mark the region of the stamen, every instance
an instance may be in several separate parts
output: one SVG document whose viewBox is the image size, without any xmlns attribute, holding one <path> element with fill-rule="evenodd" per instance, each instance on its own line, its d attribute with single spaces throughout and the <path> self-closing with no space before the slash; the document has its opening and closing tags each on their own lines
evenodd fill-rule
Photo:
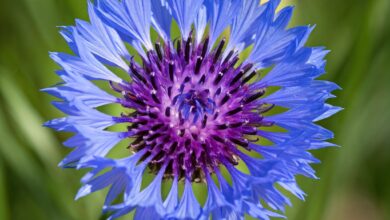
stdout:
<svg viewBox="0 0 390 220">
<path fill-rule="evenodd" d="M 161 61 L 163 57 L 160 43 L 158 42 L 156 43 L 155 44 L 156 52 L 160 61 Z"/>
<path fill-rule="evenodd" d="M 242 82 L 242 85 L 246 83 L 252 79 L 256 74 L 256 71 L 253 71 L 250 75 L 244 78 Z"/>
<path fill-rule="evenodd" d="M 265 90 L 263 90 L 259 91 L 259 92 L 255 94 L 250 96 L 251 97 L 245 98 L 244 99 L 244 103 L 247 104 L 253 101 L 254 101 L 259 98 L 265 94 Z"/>
<path fill-rule="evenodd" d="M 203 61 L 203 57 L 198 56 L 195 68 L 195 74 L 196 76 L 199 72 L 201 67 L 201 65 Z"/>
</svg>

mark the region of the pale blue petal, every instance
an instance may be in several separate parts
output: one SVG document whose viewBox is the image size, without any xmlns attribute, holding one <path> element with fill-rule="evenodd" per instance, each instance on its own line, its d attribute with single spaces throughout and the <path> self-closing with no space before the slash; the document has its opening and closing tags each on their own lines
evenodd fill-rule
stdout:
<svg viewBox="0 0 390 220">
<path fill-rule="evenodd" d="M 85 157 L 90 157 L 97 156 L 103 157 L 117 144 L 126 137 L 123 133 L 104 131 L 85 126 L 78 125 L 74 125 L 74 126 L 78 133 L 74 136 L 64 142 L 64 145 L 70 147 L 75 147 L 75 149 L 62 160 L 59 166 L 66 166 L 70 165 L 73 166 L 73 164 L 78 162 L 81 159 Z"/>
<path fill-rule="evenodd" d="M 65 83 L 59 85 L 59 86 L 42 89 L 42 91 L 46 92 L 54 96 L 62 99 L 65 101 L 73 103 L 74 102 L 81 102 L 87 106 L 92 108 L 113 103 L 116 103 L 118 99 L 96 86 L 88 80 L 80 76 L 76 77 L 68 74 L 64 71 L 59 71 L 58 73 L 65 82 Z"/>
<path fill-rule="evenodd" d="M 178 181 L 177 177 L 175 177 L 172 183 L 172 186 L 170 192 L 164 202 L 164 204 L 163 204 L 166 211 L 166 213 L 173 213 L 176 208 L 178 204 Z"/>
<path fill-rule="evenodd" d="M 205 0 L 205 5 L 207 9 L 207 12 L 210 23 L 210 30 L 209 34 L 210 38 L 210 45 L 212 46 L 216 40 L 223 31 L 230 25 L 233 18 L 237 15 L 237 11 L 240 9 L 242 0 L 226 0 L 222 1 L 216 0 Z"/>
<path fill-rule="evenodd" d="M 178 219 L 194 219 L 198 218 L 201 212 L 201 207 L 196 198 L 193 192 L 192 188 L 192 184 L 190 180 L 186 179 L 184 191 L 180 202 L 176 210 L 170 217 Z"/>
<path fill-rule="evenodd" d="M 124 1 L 112 0 L 97 0 L 97 7 L 99 14 L 107 23 L 118 31 L 127 36 L 127 39 L 131 44 L 135 43 L 133 41 L 129 41 L 128 39 L 132 39 L 143 44 L 147 50 L 152 50 L 153 46 L 151 42 L 150 34 L 151 18 L 152 17 L 151 6 L 150 0 L 128 0 Z"/>
<path fill-rule="evenodd" d="M 205 6 L 202 6 L 199 10 L 198 14 L 195 20 L 194 24 L 196 32 L 196 39 L 195 39 L 197 44 L 199 44 L 201 41 L 205 31 L 207 24 L 207 10 Z"/>
<path fill-rule="evenodd" d="M 170 41 L 170 34 L 172 21 L 172 17 L 168 4 L 166 0 L 151 0 L 153 17 L 152 18 L 152 23 L 155 29 L 159 34 L 166 42 Z"/>
<path fill-rule="evenodd" d="M 232 20 L 231 31 L 229 42 L 226 51 L 229 51 L 234 49 L 240 52 L 248 45 L 252 42 L 255 35 L 257 28 L 257 21 L 265 9 L 265 6 L 259 6 L 260 2 L 256 0 L 249 0 L 245 1 L 241 1 L 241 6 L 237 12 L 236 10 L 236 17 Z"/>
<path fill-rule="evenodd" d="M 178 25 L 182 35 L 183 39 L 185 39 L 186 40 L 189 36 L 191 29 L 191 27 L 194 22 L 203 3 L 203 0 L 167 0 L 169 4 L 172 14 L 176 21 Z"/>
<path fill-rule="evenodd" d="M 98 129 L 104 129 L 117 123 L 114 117 L 107 115 L 96 110 L 90 108 L 86 106 L 82 103 L 75 103 L 74 107 L 70 107 L 79 110 L 73 113 L 68 117 L 56 119 L 49 121 L 44 124 L 45 126 L 50 127 L 59 131 L 74 131 L 74 125 L 80 125 L 89 126 Z M 73 104 L 68 104 L 71 105 Z"/>
<path fill-rule="evenodd" d="M 67 72 L 81 76 L 83 76 L 89 79 L 96 80 L 104 80 L 111 81 L 119 83 L 122 82 L 122 79 L 115 75 L 96 59 L 85 46 L 84 44 L 76 40 L 80 53 L 80 57 L 72 56 L 64 53 L 60 53 L 54 52 L 50 54 L 51 58 Z"/>
</svg>

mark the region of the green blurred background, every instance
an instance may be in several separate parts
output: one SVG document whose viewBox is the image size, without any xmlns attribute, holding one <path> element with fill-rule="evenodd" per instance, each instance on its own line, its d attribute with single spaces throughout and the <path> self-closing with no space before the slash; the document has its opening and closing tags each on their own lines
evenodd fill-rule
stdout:
<svg viewBox="0 0 390 220">
<path fill-rule="evenodd" d="M 292 24 L 318 24 L 309 42 L 310 45 L 324 45 L 333 51 L 328 57 L 328 62 L 326 79 L 337 82 L 344 90 L 335 92 L 338 97 L 331 103 L 344 107 L 343 111 L 322 124 L 336 133 L 336 139 L 332 141 L 343 147 L 321 150 L 314 153 L 324 162 L 315 166 L 321 180 L 312 180 L 298 177 L 301 186 L 309 194 L 305 203 L 293 198 L 294 207 L 286 209 L 289 220 L 386 220 L 390 219 L 390 79 L 390 0 L 286 0 L 283 4 L 297 5 Z M 0 198 L 0 220 L 16 219 L 50 220 L 97 219 L 102 218 L 100 208 L 103 202 L 104 194 L 98 193 L 75 202 L 73 198 L 78 189 L 81 172 L 57 169 L 57 164 L 67 151 L 59 144 L 67 137 L 40 126 L 44 121 L 62 115 L 50 105 L 51 97 L 40 92 L 40 88 L 51 86 L 59 80 L 53 72 L 58 68 L 48 57 L 48 51 L 70 51 L 57 32 L 56 26 L 73 24 L 74 18 L 87 19 L 86 0 L 0 0 Z"/>
</svg>

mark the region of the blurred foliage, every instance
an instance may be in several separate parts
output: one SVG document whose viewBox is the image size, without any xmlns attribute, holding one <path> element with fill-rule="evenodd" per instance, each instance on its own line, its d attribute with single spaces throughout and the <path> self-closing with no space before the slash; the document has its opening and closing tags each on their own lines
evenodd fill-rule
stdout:
<svg viewBox="0 0 390 220">
<path fill-rule="evenodd" d="M 292 198 L 294 207 L 286 209 L 289 220 L 325 220 L 360 219 L 381 220 L 390 219 L 390 177 L 388 169 L 390 165 L 390 129 L 390 72 L 390 0 L 302 0 L 290 1 L 286 0 L 285 4 L 296 4 L 293 24 L 318 24 L 309 42 L 312 45 L 324 45 L 333 51 L 328 57 L 328 74 L 323 77 L 328 80 L 336 81 L 344 89 L 337 92 L 338 98 L 330 102 L 346 109 L 322 124 L 336 133 L 334 142 L 343 147 L 323 150 L 314 153 L 324 162 L 320 165 L 315 165 L 320 181 L 298 177 L 301 187 L 309 194 L 305 203 Z M 72 25 L 75 18 L 87 19 L 86 1 L 74 0 L 51 1 L 47 0 L 1 0 L 0 5 L 0 199 L 0 220 L 15 219 L 101 219 L 100 208 L 103 202 L 103 193 L 98 193 L 76 202 L 72 199 L 79 186 L 80 172 L 72 170 L 62 170 L 56 166 L 67 150 L 59 144 L 69 135 L 56 133 L 40 126 L 44 121 L 62 115 L 50 105 L 51 98 L 38 90 L 54 84 L 59 80 L 53 72 L 58 68 L 48 57 L 48 51 L 70 51 L 57 32 L 57 25 Z"/>
</svg>

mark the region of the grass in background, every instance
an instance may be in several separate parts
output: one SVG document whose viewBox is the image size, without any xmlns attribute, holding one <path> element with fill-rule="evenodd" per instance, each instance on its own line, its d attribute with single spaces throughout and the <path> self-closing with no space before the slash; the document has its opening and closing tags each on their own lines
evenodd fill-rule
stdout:
<svg viewBox="0 0 390 220">
<path fill-rule="evenodd" d="M 320 181 L 299 178 L 302 188 L 309 194 L 305 203 L 292 198 L 294 207 L 286 209 L 289 220 L 328 220 L 357 219 L 384 220 L 390 218 L 390 177 L 387 170 L 390 165 L 390 141 L 388 137 L 390 120 L 390 26 L 387 22 L 390 18 L 390 1 L 386 0 L 357 1 L 353 0 L 298 0 L 285 2 L 297 5 L 294 17 L 294 24 L 318 24 L 309 42 L 310 45 L 324 45 L 332 51 L 328 58 L 328 63 L 326 79 L 335 81 L 344 89 L 337 92 L 338 98 L 331 102 L 346 109 L 322 124 L 335 132 L 337 138 L 333 141 L 343 147 L 318 151 L 314 153 L 324 162 L 320 165 L 315 165 Z M 2 0 L 0 4 L 0 88 L 0 220 L 45 219 L 71 220 L 76 219 L 92 220 L 101 218 L 102 193 L 94 194 L 74 203 L 73 198 L 79 186 L 80 171 L 57 169 L 57 164 L 68 151 L 59 144 L 70 135 L 56 133 L 40 126 L 44 121 L 63 115 L 49 104 L 53 98 L 38 91 L 59 81 L 53 72 L 59 68 L 48 58 L 48 51 L 70 51 L 57 32 L 56 26 L 74 24 L 74 18 L 87 19 L 86 1 L 76 0 L 57 1 L 43 0 Z"/>
</svg>

